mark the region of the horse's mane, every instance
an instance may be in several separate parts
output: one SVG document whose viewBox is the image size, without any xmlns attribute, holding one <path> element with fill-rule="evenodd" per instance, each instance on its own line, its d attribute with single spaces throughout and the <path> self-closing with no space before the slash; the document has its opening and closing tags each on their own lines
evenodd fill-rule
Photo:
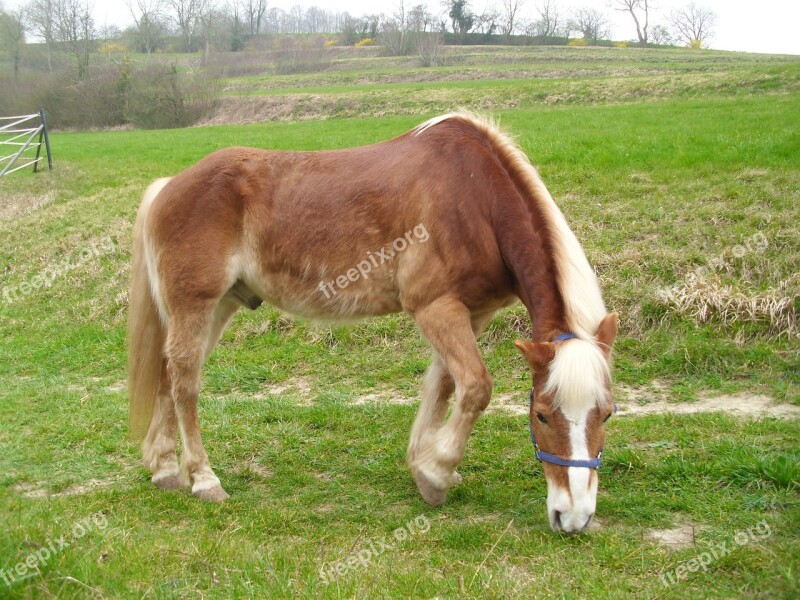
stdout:
<svg viewBox="0 0 800 600">
<path fill-rule="evenodd" d="M 480 132 L 491 144 L 505 168 L 513 174 L 515 179 L 522 184 L 527 192 L 524 196 L 526 201 L 537 204 L 540 214 L 548 221 L 547 225 L 552 234 L 552 244 L 557 275 L 557 284 L 564 302 L 566 323 L 570 330 L 581 339 L 592 340 L 601 321 L 607 314 L 596 275 L 589 263 L 581 246 L 549 192 L 525 154 L 509 136 L 501 131 L 493 121 L 468 112 L 456 112 L 436 117 L 418 126 L 413 132 L 418 136 L 443 121 L 456 120 L 466 124 Z"/>
</svg>

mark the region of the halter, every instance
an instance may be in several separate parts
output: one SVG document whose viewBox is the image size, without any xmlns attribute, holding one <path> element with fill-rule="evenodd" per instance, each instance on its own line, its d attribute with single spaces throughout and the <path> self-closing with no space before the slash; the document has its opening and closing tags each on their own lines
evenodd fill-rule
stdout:
<svg viewBox="0 0 800 600">
<path fill-rule="evenodd" d="M 535 458 L 541 462 L 546 462 L 560 466 L 569 467 L 577 467 L 597 469 L 601 466 L 601 459 L 603 452 L 602 447 L 596 458 L 592 459 L 565 459 L 553 454 L 540 450 L 536 440 L 532 423 L 529 417 L 529 424 L 531 440 L 535 451 Z M 555 337 L 553 341 L 556 342 L 564 341 L 578 337 L 575 334 L 568 332 Z M 533 386 L 530 395 L 530 404 L 532 408 L 534 393 Z M 614 412 L 617 413 L 617 406 L 614 402 Z"/>
</svg>

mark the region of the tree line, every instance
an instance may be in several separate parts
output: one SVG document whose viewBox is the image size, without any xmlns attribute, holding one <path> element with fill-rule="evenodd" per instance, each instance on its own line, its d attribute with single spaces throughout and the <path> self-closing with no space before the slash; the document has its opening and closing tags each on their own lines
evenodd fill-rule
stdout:
<svg viewBox="0 0 800 600">
<path fill-rule="evenodd" d="M 41 40 L 49 54 L 52 49 L 66 50 L 74 56 L 78 72 L 85 73 L 91 52 L 104 42 L 117 42 L 130 51 L 148 53 L 160 50 L 191 52 L 202 50 L 235 51 L 243 49 L 249 40 L 263 34 L 332 34 L 342 45 L 352 45 L 367 40 L 384 41 L 406 52 L 406 38 L 420 33 L 451 34 L 449 41 L 458 42 L 458 36 L 473 34 L 512 36 L 521 35 L 539 38 L 579 38 L 591 43 L 610 37 L 610 11 L 622 11 L 630 16 L 631 34 L 641 46 L 679 44 L 700 47 L 712 36 L 715 16 L 709 8 L 693 3 L 672 11 L 664 23 L 653 23 L 653 5 L 651 0 L 605 0 L 605 10 L 588 5 L 570 9 L 563 8 L 558 0 L 499 0 L 477 13 L 469 0 L 442 0 L 440 13 L 433 13 L 425 4 L 407 4 L 399 0 L 393 13 L 355 16 L 314 6 L 307 8 L 295 6 L 288 10 L 270 6 L 266 0 L 126 0 L 133 24 L 124 30 L 111 26 L 99 28 L 93 17 L 91 0 L 31 0 L 16 10 L 0 10 L 0 47 L 18 70 L 20 50 L 29 37 Z"/>
<path fill-rule="evenodd" d="M 379 45 L 381 54 L 417 56 L 419 66 L 438 64 L 443 43 L 562 44 L 608 44 L 610 13 L 590 6 L 567 10 L 556 0 L 499 0 L 478 14 L 468 0 L 443 0 L 438 14 L 422 4 L 409 4 L 398 0 L 392 13 L 353 16 L 346 12 L 296 6 L 287 11 L 267 5 L 269 0 L 128 0 L 132 24 L 123 31 L 114 26 L 97 27 L 89 0 L 29 0 L 18 9 L 4 10 L 0 0 L 0 114 L 24 113 L 44 106 L 51 124 L 57 127 L 105 127 L 131 124 L 138 127 L 171 127 L 189 125 L 210 115 L 219 101 L 221 79 L 270 71 L 283 74 L 324 70 L 332 64 L 331 45 Z M 631 17 L 630 32 L 642 46 L 681 42 L 700 47 L 710 34 L 714 14 L 693 4 L 673 14 L 670 26 L 654 23 L 649 0 L 603 0 L 607 10 L 625 10 Z M 150 54 L 158 52 L 186 53 L 180 69 L 174 56 L 161 60 L 135 60 L 134 53 Z M 247 48 L 258 52 L 236 52 Z"/>
</svg>

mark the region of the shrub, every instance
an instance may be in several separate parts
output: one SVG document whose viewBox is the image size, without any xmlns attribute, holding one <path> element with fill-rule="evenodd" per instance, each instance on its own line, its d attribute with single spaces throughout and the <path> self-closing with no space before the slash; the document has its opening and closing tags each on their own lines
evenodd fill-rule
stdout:
<svg viewBox="0 0 800 600">
<path fill-rule="evenodd" d="M 183 127 L 191 125 L 210 115 L 217 105 L 219 94 L 218 83 L 202 74 L 180 75 L 175 65 L 162 65 L 154 63 L 141 70 L 131 74 L 125 95 L 125 119 L 135 126 L 148 129 Z"/>
<path fill-rule="evenodd" d="M 372 38 L 368 37 L 362 39 L 355 43 L 355 47 L 374 46 L 376 41 Z"/>
<path fill-rule="evenodd" d="M 588 41 L 584 38 L 577 38 L 570 40 L 567 45 L 571 47 L 583 47 L 588 46 Z"/>
<path fill-rule="evenodd" d="M 330 67 L 332 60 L 324 36 L 282 36 L 274 41 L 275 71 L 279 74 L 290 74 L 323 71 Z"/>
</svg>

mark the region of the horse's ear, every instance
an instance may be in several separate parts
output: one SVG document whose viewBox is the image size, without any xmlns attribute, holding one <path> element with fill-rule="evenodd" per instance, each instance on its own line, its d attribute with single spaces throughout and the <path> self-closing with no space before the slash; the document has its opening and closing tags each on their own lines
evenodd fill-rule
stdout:
<svg viewBox="0 0 800 600">
<path fill-rule="evenodd" d="M 545 342 L 539 343 L 528 342 L 523 340 L 516 340 L 515 344 L 518 349 L 523 355 L 532 367 L 546 367 L 554 357 L 555 353 L 553 344 Z"/>
<path fill-rule="evenodd" d="M 604 317 L 599 326 L 598 331 L 596 336 L 596 340 L 601 349 L 607 357 L 609 356 L 618 331 L 619 316 L 617 312 L 612 312 Z"/>
</svg>

